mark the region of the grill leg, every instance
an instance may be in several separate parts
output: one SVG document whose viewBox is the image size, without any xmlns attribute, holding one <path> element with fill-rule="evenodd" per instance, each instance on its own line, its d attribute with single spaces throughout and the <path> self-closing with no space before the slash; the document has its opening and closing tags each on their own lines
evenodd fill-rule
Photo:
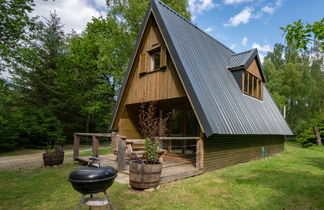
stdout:
<svg viewBox="0 0 324 210">
<path fill-rule="evenodd" d="M 84 201 L 85 196 L 84 193 L 81 197 L 77 210 L 80 210 L 82 205 Z"/>
<path fill-rule="evenodd" d="M 107 198 L 108 204 L 111 210 L 112 209 L 113 210 L 114 209 L 111 202 L 110 201 L 108 195 L 106 191 L 103 192 L 106 198 Z"/>
</svg>

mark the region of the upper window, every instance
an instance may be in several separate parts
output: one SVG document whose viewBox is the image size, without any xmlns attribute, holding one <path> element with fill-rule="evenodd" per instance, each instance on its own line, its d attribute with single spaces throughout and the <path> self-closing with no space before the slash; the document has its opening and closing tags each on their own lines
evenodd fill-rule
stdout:
<svg viewBox="0 0 324 210">
<path fill-rule="evenodd" d="M 243 71 L 242 78 L 242 87 L 243 93 L 244 93 L 248 95 L 259 99 L 262 100 L 263 96 L 263 89 L 262 87 L 263 85 L 261 80 L 250 73 L 246 71 Z"/>
<path fill-rule="evenodd" d="M 151 54 L 151 64 L 150 71 L 152 71 L 159 70 L 160 68 L 160 50 L 157 51 Z"/>
</svg>

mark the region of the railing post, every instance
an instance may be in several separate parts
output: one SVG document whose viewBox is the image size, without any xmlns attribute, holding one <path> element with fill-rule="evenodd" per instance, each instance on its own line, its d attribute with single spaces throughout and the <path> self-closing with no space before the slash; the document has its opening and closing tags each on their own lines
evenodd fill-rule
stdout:
<svg viewBox="0 0 324 210">
<path fill-rule="evenodd" d="M 203 163 L 204 153 L 203 142 L 202 137 L 203 139 L 202 135 L 197 141 L 196 146 L 196 168 L 200 170 L 203 169 Z"/>
<path fill-rule="evenodd" d="M 95 136 L 92 136 L 92 142 L 93 140 L 92 145 L 92 156 L 97 157 L 99 157 L 99 137 Z"/>
<path fill-rule="evenodd" d="M 125 158 L 126 159 L 125 155 L 126 149 L 126 138 L 121 136 L 117 136 L 118 138 L 118 170 L 125 170 L 126 168 L 126 162 Z"/>
<path fill-rule="evenodd" d="M 117 133 L 114 131 L 111 132 L 111 137 L 113 150 L 118 150 L 118 140 Z"/>
<path fill-rule="evenodd" d="M 74 134 L 74 139 L 73 154 L 73 160 L 76 160 L 76 157 L 80 156 L 79 155 L 80 140 L 80 136 L 76 134 Z"/>
</svg>

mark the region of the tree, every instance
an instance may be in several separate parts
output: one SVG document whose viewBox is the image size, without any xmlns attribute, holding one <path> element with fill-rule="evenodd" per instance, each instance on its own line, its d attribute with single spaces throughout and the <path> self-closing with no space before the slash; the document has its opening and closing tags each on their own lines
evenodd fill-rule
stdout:
<svg viewBox="0 0 324 210">
<path fill-rule="evenodd" d="M 30 18 L 29 14 L 30 14 L 33 9 L 33 0 L 2 0 L 0 3 L 0 56 L 2 60 L 1 65 L 0 71 L 4 70 L 4 66 L 12 62 L 16 59 L 17 55 L 16 51 L 22 47 L 22 43 L 28 38 L 28 33 L 25 31 L 33 30 L 34 26 L 34 22 L 37 18 Z"/>
<path fill-rule="evenodd" d="M 15 91 L 17 95 L 19 94 L 21 98 L 18 107 L 23 116 L 22 125 L 25 126 L 19 133 L 19 137 L 26 140 L 21 144 L 40 145 L 45 146 L 50 139 L 57 138 L 63 138 L 63 128 L 60 119 L 62 112 L 62 105 L 63 103 L 59 86 L 58 74 L 60 73 L 60 61 L 64 56 L 64 34 L 60 18 L 55 13 L 51 13 L 45 23 L 37 22 L 38 30 L 33 32 L 34 39 L 27 41 L 25 47 L 20 50 L 21 54 L 20 56 L 19 65 L 14 68 L 12 72 Z"/>
<path fill-rule="evenodd" d="M 323 103 L 323 85 L 324 75 L 321 69 L 321 64 L 323 60 L 322 56 L 314 57 L 312 53 L 305 51 L 301 52 L 291 46 L 287 46 L 276 44 L 274 47 L 274 52 L 269 54 L 265 57 L 263 65 L 268 79 L 266 85 L 269 89 L 273 97 L 283 112 L 285 106 L 286 108 L 286 119 L 297 136 L 308 126 L 310 119 L 316 117 L 321 111 L 321 107 Z"/>
<path fill-rule="evenodd" d="M 308 24 L 304 24 L 301 19 L 290 24 L 285 27 L 280 27 L 280 29 L 284 31 L 285 38 L 288 43 L 298 49 L 302 49 L 307 50 L 308 46 L 306 45 L 313 43 L 313 45 L 319 44 L 321 50 L 323 51 L 324 49 L 324 19 L 323 17 L 320 21 L 316 21 L 312 24 L 306 23 Z"/>
</svg>

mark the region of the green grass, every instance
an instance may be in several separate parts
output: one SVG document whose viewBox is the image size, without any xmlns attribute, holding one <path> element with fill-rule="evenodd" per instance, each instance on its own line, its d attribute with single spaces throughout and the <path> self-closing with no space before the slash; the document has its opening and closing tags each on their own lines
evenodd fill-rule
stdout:
<svg viewBox="0 0 324 210">
<path fill-rule="evenodd" d="M 134 191 L 126 185 L 115 183 L 109 190 L 111 199 L 115 207 L 119 209 L 324 209 L 324 153 L 320 151 L 300 148 L 296 144 L 288 143 L 283 154 L 269 158 L 238 165 L 186 179 L 167 184 L 163 184 L 160 189 L 153 192 Z M 67 177 L 71 170 L 80 166 L 68 164 L 62 167 L 52 168 L 42 168 L 24 171 L 0 171 L 0 209 L 75 209 L 81 195 L 74 191 L 67 181 Z"/>
<path fill-rule="evenodd" d="M 103 155 L 107 154 L 112 153 L 113 150 L 112 147 L 100 147 L 99 150 L 99 155 Z M 92 151 L 90 150 L 88 151 L 84 151 L 79 153 L 80 156 L 87 156 L 92 155 Z"/>
</svg>

